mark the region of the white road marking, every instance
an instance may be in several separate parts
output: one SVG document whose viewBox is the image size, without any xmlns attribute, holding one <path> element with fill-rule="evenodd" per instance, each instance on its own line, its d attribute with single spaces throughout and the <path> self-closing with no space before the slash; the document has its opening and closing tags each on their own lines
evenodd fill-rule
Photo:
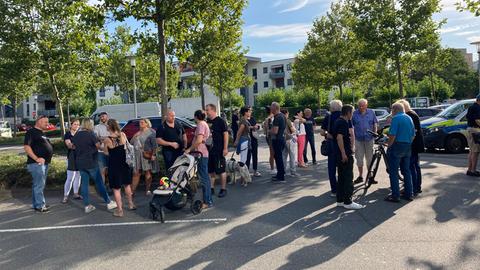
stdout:
<svg viewBox="0 0 480 270">
<path fill-rule="evenodd" d="M 161 221 L 145 221 L 143 222 L 133 222 L 113 223 L 91 224 L 76 225 L 54 226 L 30 228 L 10 229 L 1 229 L 0 233 L 29 232 L 36 231 L 54 230 L 67 229 L 87 228 L 96 227 L 108 227 L 121 226 L 144 225 L 161 224 Z M 225 218 L 214 218 L 210 219 L 198 219 L 176 220 L 166 220 L 165 223 L 201 223 L 214 222 L 216 223 L 221 222 L 225 222 L 228 220 Z"/>
</svg>

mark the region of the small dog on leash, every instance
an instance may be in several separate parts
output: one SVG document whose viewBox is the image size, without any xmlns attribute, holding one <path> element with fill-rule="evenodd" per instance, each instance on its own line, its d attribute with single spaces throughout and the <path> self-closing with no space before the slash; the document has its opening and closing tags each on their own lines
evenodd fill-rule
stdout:
<svg viewBox="0 0 480 270">
<path fill-rule="evenodd" d="M 236 184 L 237 176 L 240 176 L 241 180 L 242 180 L 241 185 L 245 187 L 250 183 L 252 182 L 252 181 L 248 168 L 244 163 L 238 162 L 235 159 L 231 159 L 227 161 L 226 168 L 227 178 L 231 179 L 230 180 L 230 184 L 232 185 Z"/>
</svg>

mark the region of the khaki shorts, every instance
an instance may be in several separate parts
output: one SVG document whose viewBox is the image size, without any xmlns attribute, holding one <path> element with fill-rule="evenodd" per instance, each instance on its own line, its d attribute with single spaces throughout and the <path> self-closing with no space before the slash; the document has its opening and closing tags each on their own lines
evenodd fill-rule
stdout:
<svg viewBox="0 0 480 270">
<path fill-rule="evenodd" d="M 367 141 L 360 141 L 356 140 L 355 143 L 355 158 L 357 162 L 357 166 L 359 167 L 363 167 L 364 163 L 364 159 L 366 159 L 367 163 L 367 167 L 369 165 L 372 159 L 373 155 L 373 150 L 374 142 L 373 140 Z"/>
<path fill-rule="evenodd" d="M 467 129 L 467 138 L 468 144 L 470 151 L 471 152 L 475 153 L 479 153 L 480 151 L 480 144 L 476 144 L 474 141 L 472 134 L 473 133 L 480 133 L 480 128 L 471 128 L 471 127 Z"/>
</svg>

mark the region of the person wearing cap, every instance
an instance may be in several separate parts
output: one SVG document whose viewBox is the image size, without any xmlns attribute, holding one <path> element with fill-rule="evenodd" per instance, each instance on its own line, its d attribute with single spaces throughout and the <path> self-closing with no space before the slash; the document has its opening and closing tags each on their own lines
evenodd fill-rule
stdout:
<svg viewBox="0 0 480 270">
<path fill-rule="evenodd" d="M 467 115 L 466 114 L 467 122 L 467 137 L 469 148 L 468 165 L 467 176 L 480 177 L 480 173 L 477 169 L 478 158 L 480 151 L 480 146 L 479 142 L 474 139 L 475 134 L 480 134 L 480 94 L 476 96 L 476 102 L 468 108 Z"/>
<path fill-rule="evenodd" d="M 107 126 L 107 122 L 109 119 L 108 113 L 106 112 L 102 112 L 99 114 L 99 118 L 100 122 L 94 128 L 94 134 L 101 143 L 104 139 L 108 138 L 109 134 Z M 107 174 L 108 165 L 108 157 L 103 151 L 104 147 L 102 142 L 102 144 L 98 151 L 98 162 L 103 181 L 105 183 L 106 178 Z"/>
<path fill-rule="evenodd" d="M 32 177 L 32 206 L 34 210 L 43 213 L 49 212 L 49 209 L 45 202 L 44 191 L 48 170 L 53 154 L 53 147 L 43 131 L 47 129 L 49 122 L 47 116 L 40 116 L 36 119 L 35 126 L 26 132 L 24 140 L 24 149 L 27 156 L 27 168 Z"/>
</svg>

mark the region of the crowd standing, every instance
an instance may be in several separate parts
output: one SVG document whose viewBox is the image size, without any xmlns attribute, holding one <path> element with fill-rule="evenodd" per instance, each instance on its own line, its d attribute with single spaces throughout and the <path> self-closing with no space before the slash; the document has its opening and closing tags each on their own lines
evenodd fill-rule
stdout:
<svg viewBox="0 0 480 270">
<path fill-rule="evenodd" d="M 212 207 L 218 177 L 220 188 L 217 197 L 222 198 L 227 195 L 226 157 L 229 152 L 229 129 L 224 117 L 219 117 L 216 105 L 208 104 L 204 110 L 195 111 L 194 118 L 197 125 L 192 143 L 188 145 L 185 130 L 175 117 L 175 112 L 170 110 L 161 126 L 154 130 L 148 118 L 138 120 L 140 129 L 130 141 L 121 130 L 117 121 L 109 118 L 106 112 L 100 113 L 100 123 L 95 127 L 91 119 L 71 120 L 69 131 L 65 134 L 64 141 L 67 148 L 67 175 L 62 203 L 67 203 L 73 186 L 73 199 L 83 200 L 86 214 L 96 210 L 89 200 L 89 185 L 91 180 L 95 183 L 97 191 L 115 217 L 124 217 L 121 189 L 124 188 L 129 210 L 135 210 L 134 195 L 142 175 L 144 176 L 147 196 L 151 195 L 152 176 L 161 172 L 156 150 L 161 149 L 165 171 L 172 167 L 176 159 L 186 153 L 196 152 L 202 154 L 196 170 L 202 187 L 203 201 L 202 209 Z M 315 145 L 315 119 L 311 109 L 297 111 L 293 117 L 277 103 L 273 102 L 266 110 L 267 115 L 262 124 L 257 123 L 249 106 L 233 112 L 231 128 L 235 153 L 239 155 L 238 164 L 249 168 L 253 176 L 261 177 L 258 167 L 258 151 L 261 128 L 269 149 L 269 164 L 273 183 L 285 183 L 285 176 L 296 177 L 298 169 L 317 164 Z M 359 99 L 356 110 L 352 105 L 345 105 L 339 100 L 332 100 L 329 105 L 329 111 L 321 124 L 320 133 L 324 138 L 320 152 L 328 158 L 327 168 L 330 185 L 330 196 L 336 198 L 337 206 L 355 210 L 365 207 L 352 201 L 354 185 L 367 181 L 368 167 L 372 161 L 377 133 L 384 132 L 378 129 L 378 122 L 366 99 Z M 419 117 L 406 100 L 399 100 L 391 106 L 392 119 L 387 135 L 387 160 L 391 192 L 384 200 L 397 203 L 402 199 L 411 201 L 422 192 L 422 177 L 419 154 L 425 150 Z M 24 143 L 24 149 L 27 155 L 27 168 L 32 177 L 32 208 L 39 212 L 49 212 L 43 192 L 54 148 L 44 133 L 48 125 L 48 117 L 38 116 L 34 127 L 26 132 Z M 480 94 L 467 112 L 469 153 L 467 176 L 480 177 L 480 172 L 476 170 L 480 148 Z M 109 198 L 107 186 L 113 190 L 114 202 Z M 355 159 L 359 175 L 354 179 L 354 163 Z M 403 191 L 400 190 L 400 173 L 403 177 Z M 309 144 L 311 155 L 311 165 L 307 156 Z"/>
</svg>

